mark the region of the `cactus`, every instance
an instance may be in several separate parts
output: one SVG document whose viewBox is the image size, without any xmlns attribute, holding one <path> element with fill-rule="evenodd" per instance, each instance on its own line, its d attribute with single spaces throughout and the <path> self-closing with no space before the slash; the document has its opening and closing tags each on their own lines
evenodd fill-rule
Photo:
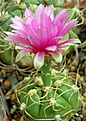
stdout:
<svg viewBox="0 0 86 121">
<path fill-rule="evenodd" d="M 35 75 L 33 77 L 30 77 L 25 79 L 26 81 L 24 82 L 23 87 L 20 90 L 21 91 L 20 102 L 21 102 L 21 104 L 20 109 L 25 111 L 25 113 L 31 119 L 31 121 L 38 120 L 41 121 L 41 120 L 46 120 L 46 121 L 48 120 L 49 121 L 51 120 L 53 121 L 54 120 L 65 120 L 68 121 L 77 111 L 79 107 L 78 90 L 80 89 L 76 85 L 73 85 L 73 83 L 72 82 L 70 82 L 69 78 L 64 75 L 63 75 L 61 73 L 59 73 L 55 69 L 54 70 L 51 68 L 51 61 L 52 61 L 52 58 L 51 57 L 49 57 L 48 58 L 46 56 L 45 63 L 43 62 L 41 63 L 41 61 L 39 63 L 41 63 L 41 76 Z M 36 69 L 39 69 L 40 64 L 36 65 L 37 60 L 41 60 L 41 52 L 42 52 L 42 58 L 44 53 L 47 55 L 47 54 L 49 54 L 49 56 L 53 54 L 51 54 L 52 50 L 58 52 L 59 50 L 56 50 L 58 46 L 59 47 L 61 43 L 60 44 L 59 43 L 55 43 L 56 44 L 56 46 L 53 45 L 52 43 L 51 44 L 47 45 L 47 43 L 46 44 L 47 46 L 45 47 L 43 47 L 43 50 L 40 51 L 40 49 L 35 52 L 36 56 L 35 56 L 35 64 L 34 64 Z M 21 10 L 20 8 L 18 8 L 18 6 L 15 7 L 16 7 L 11 9 L 11 11 L 10 10 L 7 12 L 12 16 L 18 13 L 20 15 L 20 13 L 19 13 Z M 59 62 L 61 62 L 62 59 L 62 56 L 59 55 L 60 57 L 58 59 Z M 51 46 L 54 46 L 54 48 L 55 50 L 54 50 L 51 48 Z M 25 0 L 25 4 L 27 4 L 27 1 Z M 53 41 L 53 39 L 51 39 L 52 41 L 49 41 L 52 42 Z M 30 7 L 33 7 L 31 4 Z M 13 42 L 13 39 L 10 41 Z M 34 0 L 33 0 L 33 4 L 34 4 Z M 64 36 L 68 38 L 68 36 Z M 42 43 L 40 43 L 42 47 Z M 62 41 L 65 41 L 66 42 L 64 39 Z M 37 6 L 34 6 L 34 7 L 37 7 Z M 16 8 L 19 10 L 16 10 Z M 16 40 L 16 43 L 18 44 Z M 63 45 L 64 45 L 64 42 L 63 42 Z M 45 64 L 42 66 L 42 64 Z M 33 11 L 33 13 L 35 12 Z M 8 18 L 6 20 L 8 20 Z M 57 46 L 57 44 L 59 45 Z M 50 46 L 50 48 L 48 48 Z M 52 49 L 50 50 L 50 48 Z M 42 51 L 44 51 L 44 53 Z M 48 51 L 50 52 L 48 53 Z M 49 40 L 50 40 L 50 37 Z M 30 48 L 31 49 L 32 47 Z M 56 49 L 55 48 L 56 47 Z M 56 59 L 57 60 L 57 58 Z"/>
<path fill-rule="evenodd" d="M 67 77 L 59 73 L 54 69 L 51 69 L 51 59 L 47 60 L 44 65 L 41 69 L 41 76 L 30 77 L 25 79 L 26 80 L 24 83 L 22 88 L 21 89 L 21 94 L 20 98 L 21 106 L 21 110 L 24 110 L 26 114 L 27 115 L 28 115 L 31 120 L 32 121 L 37 120 L 41 121 L 42 120 L 48 121 L 53 120 L 59 121 L 58 120 L 70 121 L 69 120 L 77 111 L 79 107 L 79 103 L 80 105 L 78 98 L 78 90 L 79 88 L 71 82 L 70 81 Z M 24 105 L 24 109 L 23 107 Z"/>
</svg>

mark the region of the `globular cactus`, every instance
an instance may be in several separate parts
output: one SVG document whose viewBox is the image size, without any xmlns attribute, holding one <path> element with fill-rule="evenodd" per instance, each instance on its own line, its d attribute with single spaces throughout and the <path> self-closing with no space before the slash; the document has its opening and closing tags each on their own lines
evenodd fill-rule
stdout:
<svg viewBox="0 0 86 121">
<path fill-rule="evenodd" d="M 47 60 L 47 63 L 45 63 L 41 70 L 41 76 L 30 77 L 25 78 L 26 81 L 24 83 L 22 88 L 20 89 L 21 93 L 20 100 L 21 104 L 20 109 L 25 111 L 25 113 L 31 120 L 32 121 L 38 120 L 40 121 L 44 120 L 45 121 L 51 121 L 49 120 L 56 121 L 61 121 L 59 120 L 69 121 L 70 118 L 76 113 L 78 109 L 80 104 L 78 98 L 78 92 L 79 88 L 71 82 L 70 82 L 69 78 L 59 73 L 54 69 L 51 69 L 51 65 L 50 67 L 51 62 Z"/>
</svg>

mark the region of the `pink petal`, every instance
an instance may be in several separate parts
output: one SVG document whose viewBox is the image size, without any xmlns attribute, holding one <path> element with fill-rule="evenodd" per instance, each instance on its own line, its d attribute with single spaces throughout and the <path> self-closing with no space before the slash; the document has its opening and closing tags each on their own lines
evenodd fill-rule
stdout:
<svg viewBox="0 0 86 121">
<path fill-rule="evenodd" d="M 37 37 L 32 35 L 29 35 L 27 36 L 29 40 L 32 44 L 38 48 L 42 47 L 40 46 L 40 42 L 38 38 Z"/>
<path fill-rule="evenodd" d="M 30 26 L 28 23 L 27 27 L 27 31 L 28 35 L 36 35 L 36 30 L 37 30 L 39 26 L 37 21 L 34 19 L 32 20 Z"/>
<path fill-rule="evenodd" d="M 21 49 L 26 50 L 27 49 L 31 49 L 31 48 L 23 46 L 15 46 L 15 49 Z"/>
<path fill-rule="evenodd" d="M 54 20 L 55 25 L 57 21 L 58 23 L 58 19 L 63 17 L 62 16 L 62 15 L 66 16 L 67 14 L 66 9 L 65 9 L 61 11 L 56 15 L 56 16 Z"/>
<path fill-rule="evenodd" d="M 30 42 L 23 38 L 13 33 L 9 32 L 4 32 L 9 35 L 9 36 L 5 38 L 5 40 L 17 43 L 19 43 L 33 47 L 31 46 L 33 46 Z"/>
<path fill-rule="evenodd" d="M 27 21 L 29 16 L 31 19 L 35 19 L 34 18 L 32 11 L 30 9 L 26 8 L 25 14 L 25 18 Z"/>
<path fill-rule="evenodd" d="M 27 26 L 25 21 L 21 18 L 16 16 L 15 18 L 11 18 L 11 19 L 13 23 L 14 24 L 8 25 L 11 26 L 13 28 L 18 30 L 22 32 L 21 33 L 26 37 L 27 33 Z"/>
<path fill-rule="evenodd" d="M 17 62 L 27 53 L 32 51 L 28 49 L 26 50 L 20 51 L 17 55 L 15 63 L 16 62 Z"/>
<path fill-rule="evenodd" d="M 12 32 L 18 34 L 22 36 L 27 37 L 27 34 L 22 31 L 23 30 L 20 31 L 12 30 Z"/>
<path fill-rule="evenodd" d="M 77 21 L 75 20 L 73 20 L 69 22 L 63 29 L 60 34 L 61 35 L 62 34 L 64 36 L 66 34 L 76 25 Z"/>
<path fill-rule="evenodd" d="M 56 37 L 52 38 L 54 39 L 49 40 L 49 45 L 52 44 L 52 45 L 57 43 L 62 37 L 63 36 L 60 36 Z"/>
<path fill-rule="evenodd" d="M 41 68 L 43 66 L 44 62 L 44 60 L 45 52 L 39 52 L 35 55 L 34 62 L 34 66 L 37 70 Z"/>
<path fill-rule="evenodd" d="M 55 24 L 54 23 L 51 19 L 50 16 L 48 16 L 45 12 L 44 14 L 44 10 L 41 17 L 40 29 L 41 28 L 42 29 L 46 29 L 51 27 Z M 46 25 L 46 23 L 47 23 L 47 24 Z"/>
<path fill-rule="evenodd" d="M 44 14 L 46 14 L 48 18 L 50 15 L 50 17 L 53 22 L 54 17 L 54 13 L 52 12 L 54 12 L 54 8 L 52 4 L 51 6 L 47 7 L 47 5 L 44 9 Z"/>
<path fill-rule="evenodd" d="M 54 6 L 52 5 L 50 6 L 48 7 L 50 8 L 48 8 L 50 12 L 50 17 L 52 21 L 54 18 Z M 49 15 L 49 14 L 48 13 L 48 15 Z"/>
<path fill-rule="evenodd" d="M 49 32 L 50 30 L 50 35 L 51 39 L 55 38 L 57 36 L 58 28 L 58 27 L 54 25 L 50 28 Z"/>
<path fill-rule="evenodd" d="M 30 25 L 33 19 L 32 18 L 28 16 L 28 19 L 26 21 L 27 25 Z"/>
<path fill-rule="evenodd" d="M 37 30 L 39 26 L 38 27 L 38 23 L 34 18 L 32 21 L 32 25 L 35 32 Z"/>
<path fill-rule="evenodd" d="M 15 18 L 11 18 L 12 22 L 16 25 L 21 27 L 22 29 L 22 25 L 25 24 L 26 24 L 24 20 L 21 18 L 16 16 Z"/>
<path fill-rule="evenodd" d="M 54 52 L 50 52 L 50 53 L 57 62 L 61 62 L 62 60 L 62 54 L 60 52 L 56 51 Z"/>
<path fill-rule="evenodd" d="M 32 23 L 31 25 L 27 25 L 27 36 L 30 35 L 34 35 L 34 37 L 36 33 L 35 32 L 32 26 Z"/>
<path fill-rule="evenodd" d="M 35 17 L 39 24 L 40 26 L 41 24 L 41 19 L 44 8 L 44 7 L 41 3 L 37 8 L 36 10 Z"/>
<path fill-rule="evenodd" d="M 55 45 L 47 47 L 44 49 L 51 51 L 56 51 L 57 46 Z"/>
<path fill-rule="evenodd" d="M 9 26 L 15 29 L 19 30 L 20 28 L 20 27 L 14 24 L 10 24 Z"/>
<path fill-rule="evenodd" d="M 56 50 L 60 51 L 58 50 L 64 50 L 69 48 L 69 46 L 64 46 L 60 47 L 56 47 L 58 48 Z"/>
<path fill-rule="evenodd" d="M 11 18 L 12 22 L 17 25 L 19 25 L 19 22 L 21 25 L 21 23 L 25 24 L 25 21 L 21 18 L 17 16 L 14 17 L 16 18 Z"/>
<path fill-rule="evenodd" d="M 70 39 L 65 41 L 59 42 L 58 41 L 57 46 L 66 45 L 67 43 L 67 45 L 71 43 L 76 43 L 74 42 L 79 43 L 80 43 L 79 39 Z"/>
<path fill-rule="evenodd" d="M 25 27 L 24 25 L 22 29 L 21 27 L 14 24 L 10 24 L 12 25 L 8 25 L 15 29 L 14 31 L 13 29 L 12 32 L 14 32 L 25 37 L 27 37 L 27 30 L 28 32 L 26 25 Z M 19 30 L 17 31 L 16 30 L 17 30 Z"/>
<path fill-rule="evenodd" d="M 30 50 L 31 52 L 35 52 L 35 49 L 33 48 L 31 48 L 23 46 L 15 46 L 15 49 L 19 49 L 26 50 Z"/>
<path fill-rule="evenodd" d="M 66 19 L 65 17 L 64 21 L 63 19 L 61 23 L 58 24 L 60 25 L 58 29 L 59 29 L 58 34 L 59 36 L 61 32 L 62 34 L 63 29 L 65 26 L 65 25 L 67 22 L 70 16 L 69 14 Z M 63 33 L 62 35 L 64 36 Z"/>
<path fill-rule="evenodd" d="M 36 33 L 36 37 L 37 37 L 41 46 L 41 48 L 43 48 L 47 45 L 48 39 L 48 37 L 46 29 L 38 29 Z"/>
</svg>

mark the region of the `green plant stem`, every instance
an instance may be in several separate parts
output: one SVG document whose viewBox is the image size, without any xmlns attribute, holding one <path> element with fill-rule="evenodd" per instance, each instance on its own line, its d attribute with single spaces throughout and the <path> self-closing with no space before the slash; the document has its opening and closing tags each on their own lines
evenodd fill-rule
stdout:
<svg viewBox="0 0 86 121">
<path fill-rule="evenodd" d="M 41 75 L 44 86 L 45 87 L 47 87 L 51 85 L 51 62 L 52 58 L 48 58 L 50 59 L 46 58 L 45 62 L 42 68 L 41 69 Z"/>
</svg>

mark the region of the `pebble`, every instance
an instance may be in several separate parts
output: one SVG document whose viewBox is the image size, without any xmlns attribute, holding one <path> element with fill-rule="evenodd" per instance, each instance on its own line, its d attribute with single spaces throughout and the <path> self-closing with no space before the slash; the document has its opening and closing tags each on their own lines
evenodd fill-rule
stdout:
<svg viewBox="0 0 86 121">
<path fill-rule="evenodd" d="M 14 118 L 15 119 L 19 118 L 18 117 L 15 113 Z"/>
<path fill-rule="evenodd" d="M 6 75 L 6 71 L 3 69 L 1 69 L 2 74 L 5 76 Z"/>
<path fill-rule="evenodd" d="M 11 84 L 9 80 L 5 80 L 4 83 L 4 88 L 8 90 L 10 88 Z"/>
<path fill-rule="evenodd" d="M 85 115 L 82 120 L 82 121 L 86 121 L 86 115 Z"/>
<path fill-rule="evenodd" d="M 13 119 L 12 119 L 12 121 L 17 121 Z"/>
<path fill-rule="evenodd" d="M 76 67 L 75 66 L 71 66 L 70 70 L 73 71 L 77 70 L 76 69 Z"/>
<path fill-rule="evenodd" d="M 0 83 L 4 82 L 3 81 L 2 77 L 1 79 L 0 77 Z"/>
<path fill-rule="evenodd" d="M 14 105 L 12 106 L 15 111 L 17 109 L 16 105 Z"/>
<path fill-rule="evenodd" d="M 11 114 L 15 111 L 13 110 L 15 109 L 11 108 L 10 113 Z"/>
<path fill-rule="evenodd" d="M 76 112 L 75 116 L 79 116 L 78 112 L 77 114 Z"/>
</svg>

